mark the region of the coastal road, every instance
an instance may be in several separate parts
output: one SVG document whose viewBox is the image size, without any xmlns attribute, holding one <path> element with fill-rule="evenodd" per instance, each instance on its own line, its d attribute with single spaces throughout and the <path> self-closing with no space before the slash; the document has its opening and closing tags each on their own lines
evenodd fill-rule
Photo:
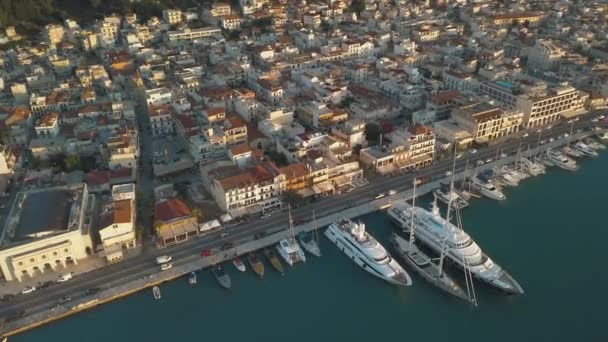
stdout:
<svg viewBox="0 0 608 342">
<path fill-rule="evenodd" d="M 106 289 L 158 272 L 159 269 L 154 260 L 156 256 L 167 254 L 172 256 L 174 265 L 180 265 L 199 258 L 202 249 L 219 248 L 227 242 L 237 242 L 247 240 L 258 232 L 274 232 L 286 229 L 288 225 L 287 213 L 281 212 L 265 219 L 252 219 L 242 224 L 224 228 L 220 231 L 211 232 L 201 237 L 189 240 L 179 244 L 160 249 L 150 248 L 146 249 L 140 254 L 116 264 L 111 265 L 79 275 L 66 283 L 56 284 L 27 295 L 17 295 L 11 302 L 3 303 L 0 309 L 0 318 L 22 311 L 30 314 L 54 307 L 63 296 L 69 296 L 74 299 L 85 295 L 86 290 L 95 287 Z M 329 197 L 292 210 L 293 217 L 301 219 L 309 219 L 313 210 L 319 218 L 356 205 L 371 201 L 376 194 L 386 192 L 391 189 L 402 191 L 412 188 L 414 173 L 408 173 L 389 177 L 379 177 L 366 186 L 358 188 L 351 192 Z M 494 158 L 501 153 L 512 154 L 520 148 L 526 150 L 528 145 L 536 146 L 539 141 L 571 132 L 571 124 L 561 124 L 540 132 L 530 132 L 527 136 L 507 141 L 501 144 L 483 148 L 474 154 L 468 153 L 456 161 L 456 172 L 463 171 L 467 163 L 472 169 L 476 161 Z M 447 158 L 416 173 L 416 177 L 424 177 L 430 180 L 438 179 L 444 176 L 445 172 L 452 169 L 453 159 Z M 588 116 L 576 123 L 573 129 L 592 129 L 597 126 L 608 128 L 608 121 L 592 122 Z M 231 233 L 226 239 L 219 238 L 221 233 Z"/>
</svg>

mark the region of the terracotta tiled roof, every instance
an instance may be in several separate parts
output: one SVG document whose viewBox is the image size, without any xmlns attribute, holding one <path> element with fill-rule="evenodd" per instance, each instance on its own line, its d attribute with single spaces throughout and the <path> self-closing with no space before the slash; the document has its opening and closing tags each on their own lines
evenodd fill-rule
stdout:
<svg viewBox="0 0 608 342">
<path fill-rule="evenodd" d="M 92 171 L 86 174 L 86 182 L 89 186 L 94 185 L 100 185 L 104 184 L 109 183 L 110 175 L 108 171 Z"/>
<path fill-rule="evenodd" d="M 235 146 L 230 149 L 232 156 L 242 154 L 249 152 L 253 151 L 252 150 L 247 144 L 241 144 L 236 146 Z"/>
<path fill-rule="evenodd" d="M 298 178 L 303 177 L 309 174 L 309 171 L 306 166 L 302 163 L 296 163 L 284 167 L 280 169 L 280 172 L 285 175 L 286 175 L 287 179 Z"/>
<path fill-rule="evenodd" d="M 170 198 L 162 201 L 156 204 L 154 213 L 155 217 L 155 221 L 164 222 L 168 222 L 179 218 L 183 218 L 187 217 L 192 216 L 192 211 L 184 202 L 179 199 L 175 198 Z"/>
</svg>

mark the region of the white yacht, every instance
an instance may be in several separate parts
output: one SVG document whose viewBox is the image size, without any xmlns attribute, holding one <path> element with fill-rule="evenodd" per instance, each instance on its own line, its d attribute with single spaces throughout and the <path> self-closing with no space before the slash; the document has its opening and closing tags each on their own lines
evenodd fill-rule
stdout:
<svg viewBox="0 0 608 342">
<path fill-rule="evenodd" d="M 574 146 L 575 149 L 579 151 L 584 155 L 587 156 L 596 157 L 599 155 L 598 154 L 595 150 L 591 148 L 586 144 L 581 141 L 578 141 Z"/>
<path fill-rule="evenodd" d="M 570 171 L 574 171 L 578 170 L 578 166 L 574 160 L 566 156 L 560 152 L 556 150 L 548 149 L 547 152 L 547 157 L 552 163 L 561 168 Z"/>
<path fill-rule="evenodd" d="M 457 209 L 461 209 L 465 208 L 470 204 L 467 200 L 463 198 L 454 190 L 450 191 L 450 186 L 442 186 L 441 188 L 434 190 L 434 194 L 436 195 L 439 200 L 446 204 L 451 200 L 451 204 L 453 208 Z"/>
<path fill-rule="evenodd" d="M 405 201 L 394 203 L 388 211 L 389 216 L 408 234 L 411 224 L 410 220 L 414 212 L 416 239 L 439 255 L 443 247 L 448 249 L 444 251 L 446 256 L 452 263 L 461 268 L 468 268 L 474 277 L 491 286 L 510 294 L 523 294 L 523 290 L 516 280 L 507 272 L 489 258 L 466 232 L 440 216 L 435 204 L 432 212 L 419 207 L 413 207 Z"/>
<path fill-rule="evenodd" d="M 603 150 L 607 147 L 603 144 L 591 139 L 589 139 L 589 140 L 585 142 L 589 147 L 595 150 L 599 150 L 599 149 Z"/>
<path fill-rule="evenodd" d="M 506 185 L 506 186 L 515 187 L 519 185 L 519 180 L 511 169 L 506 166 L 501 166 L 503 167 L 497 167 L 493 168 L 493 173 L 495 174 L 499 181 Z"/>
<path fill-rule="evenodd" d="M 579 151 L 569 146 L 566 146 L 561 149 L 562 153 L 570 157 L 578 158 L 583 156 L 583 154 Z"/>
<path fill-rule="evenodd" d="M 498 200 L 505 200 L 506 196 L 499 190 L 495 186 L 492 181 L 484 179 L 479 176 L 474 176 L 471 181 L 474 188 L 479 191 L 482 195 L 491 199 Z"/>
<path fill-rule="evenodd" d="M 525 171 L 534 176 L 537 176 L 545 173 L 545 169 L 544 165 L 540 164 L 538 164 L 527 158 L 521 158 L 520 161 L 520 165 Z"/>
<path fill-rule="evenodd" d="M 298 243 L 295 238 L 291 237 L 279 241 L 277 248 L 278 251 L 281 256 L 289 266 L 294 266 L 292 265 L 298 262 L 305 262 L 306 258 L 305 254 Z"/>
<path fill-rule="evenodd" d="M 295 235 L 294 226 L 291 214 L 291 209 L 289 206 L 289 229 L 290 237 L 280 240 L 278 245 L 276 247 L 278 251 L 281 256 L 289 266 L 294 266 L 292 265 L 298 262 L 306 262 L 306 257 L 304 252 L 296 240 Z"/>
<path fill-rule="evenodd" d="M 408 273 L 397 263 L 380 243 L 372 236 L 367 232 L 363 223 L 356 223 L 347 219 L 342 219 L 331 224 L 326 230 L 324 234 L 331 241 L 344 253 L 363 269 L 376 276 L 393 284 L 405 286 L 410 286 L 412 282 Z"/>
</svg>

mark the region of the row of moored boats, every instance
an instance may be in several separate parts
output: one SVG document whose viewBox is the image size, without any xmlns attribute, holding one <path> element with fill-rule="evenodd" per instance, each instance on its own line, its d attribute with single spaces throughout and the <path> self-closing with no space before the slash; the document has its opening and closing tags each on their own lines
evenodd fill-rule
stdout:
<svg viewBox="0 0 608 342">
<path fill-rule="evenodd" d="M 411 204 L 404 200 L 393 202 L 387 213 L 398 228 L 391 235 L 391 244 L 399 259 L 411 270 L 418 274 L 425 280 L 448 294 L 475 304 L 474 279 L 508 294 L 524 294 L 523 288 L 507 271 L 489 257 L 463 228 L 459 219 L 454 224 L 450 216 L 453 208 L 457 213 L 468 205 L 468 200 L 473 193 L 464 189 L 455 190 L 453 177 L 449 185 L 435 191 L 431 211 L 415 205 L 416 182 L 414 180 L 414 199 Z M 412 279 L 405 269 L 392 256 L 383 245 L 368 232 L 364 223 L 346 219 L 341 219 L 329 225 L 324 234 L 337 248 L 362 269 L 377 277 L 395 285 L 408 286 L 412 284 Z M 499 186 L 517 186 L 520 181 L 528 177 L 545 174 L 547 165 L 553 165 L 569 170 L 575 170 L 572 152 L 567 149 L 548 149 L 543 156 L 521 158 L 515 165 L 495 167 L 491 172 L 481 173 L 469 179 L 469 185 L 482 195 L 498 200 L 506 199 Z M 281 240 L 276 246 L 276 252 L 270 248 L 263 249 L 263 255 L 277 272 L 284 274 L 283 261 L 290 266 L 306 260 L 305 250 L 311 254 L 321 256 L 318 238 L 314 231 L 308 235 L 299 235 L 296 240 L 290 214 L 290 237 Z M 264 275 L 264 264 L 260 254 L 253 252 L 247 255 L 247 261 L 252 269 L 261 279 Z M 586 156 L 593 156 L 605 145 L 579 142 L 570 147 Z M 220 265 L 215 265 L 212 270 L 220 285 L 225 288 L 231 288 L 230 276 Z M 239 257 L 231 261 L 239 271 L 246 272 L 246 265 Z M 437 200 L 447 203 L 446 216 L 442 217 Z M 458 277 L 451 272 L 455 269 L 462 271 L 463 277 Z M 196 276 L 193 272 L 189 279 L 191 284 L 196 284 Z M 461 285 L 463 278 L 465 287 Z"/>
</svg>

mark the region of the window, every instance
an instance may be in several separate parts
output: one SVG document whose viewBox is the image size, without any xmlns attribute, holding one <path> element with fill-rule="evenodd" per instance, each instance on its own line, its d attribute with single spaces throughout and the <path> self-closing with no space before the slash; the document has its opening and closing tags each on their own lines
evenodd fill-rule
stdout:
<svg viewBox="0 0 608 342">
<path fill-rule="evenodd" d="M 68 253 L 68 249 L 66 247 L 64 250 L 65 253 Z"/>
<path fill-rule="evenodd" d="M 18 262 L 18 266 L 23 266 L 23 262 L 19 261 L 21 262 Z"/>
<path fill-rule="evenodd" d="M 32 258 L 30 260 L 31 263 L 35 262 L 35 260 L 36 259 Z"/>
</svg>

